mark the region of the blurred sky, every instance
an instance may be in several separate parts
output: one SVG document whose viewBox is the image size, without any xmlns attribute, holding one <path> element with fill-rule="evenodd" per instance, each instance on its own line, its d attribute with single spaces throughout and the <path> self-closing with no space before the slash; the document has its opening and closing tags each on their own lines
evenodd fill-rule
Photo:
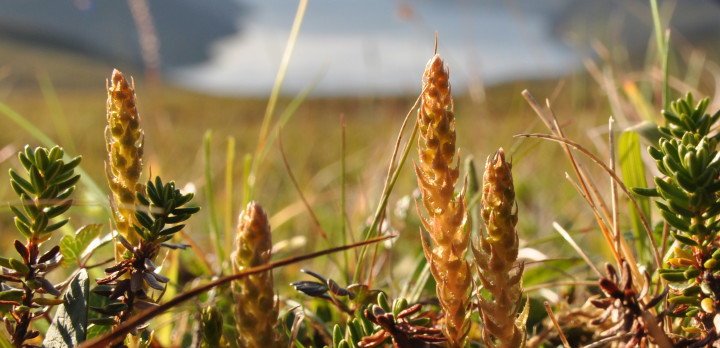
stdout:
<svg viewBox="0 0 720 348">
<path fill-rule="evenodd" d="M 282 90 L 282 94 L 293 95 L 312 85 L 314 96 L 417 94 L 425 65 L 433 53 L 435 31 L 439 38 L 438 52 L 450 67 L 453 87 L 456 92 L 476 93 L 486 86 L 506 81 L 560 76 L 582 67 L 581 60 L 593 56 L 589 46 L 594 40 L 625 48 L 631 53 L 644 54 L 646 45 L 654 41 L 648 0 L 310 0 Z M 112 0 L 0 0 L 0 35 L 80 52 L 112 64 L 133 65 L 141 69 L 155 63 L 164 80 L 212 94 L 267 96 L 271 91 L 298 5 L 296 0 Z M 673 38 L 708 39 L 715 44 L 720 36 L 720 8 L 714 0 L 658 0 L 665 19 L 672 17 Z M 156 35 L 141 35 L 148 27 Z M 144 59 L 141 42 L 146 45 Z"/>
</svg>

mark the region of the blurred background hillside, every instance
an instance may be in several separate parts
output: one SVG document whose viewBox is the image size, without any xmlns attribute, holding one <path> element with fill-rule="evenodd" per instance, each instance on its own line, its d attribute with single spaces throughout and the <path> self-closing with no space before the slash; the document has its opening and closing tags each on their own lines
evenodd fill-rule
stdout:
<svg viewBox="0 0 720 348">
<path fill-rule="evenodd" d="M 313 96 L 402 95 L 417 93 L 417 76 L 422 73 L 424 60 L 418 57 L 432 53 L 434 31 L 439 33 L 439 49 L 452 69 L 455 90 L 477 92 L 485 86 L 511 81 L 563 76 L 582 68 L 582 59 L 594 57 L 591 47 L 594 40 L 627 49 L 627 54 L 637 60 L 643 58 L 651 36 L 652 23 L 648 0 L 611 1 L 552 0 L 546 1 L 503 0 L 489 1 L 388 1 L 344 2 L 318 0 L 310 2 L 283 89 L 285 94 L 295 94 L 318 78 Z M 23 1 L 1 0 L 0 5 L 0 33 L 5 63 L 11 63 L 13 81 L 23 78 L 22 70 L 32 70 L 33 55 L 52 56 L 54 52 L 73 53 L 110 66 L 148 73 L 164 81 L 211 94 L 261 96 L 269 94 L 298 4 L 283 0 L 258 1 L 214 0 L 200 2 L 185 0 L 120 1 L 68 0 L 51 1 L 33 0 Z M 666 12 L 672 11 L 671 26 L 677 38 L 689 45 L 699 46 L 715 42 L 720 34 L 720 7 L 715 0 L 660 1 Z M 10 51 L 22 58 L 20 62 L 11 62 Z"/>
</svg>

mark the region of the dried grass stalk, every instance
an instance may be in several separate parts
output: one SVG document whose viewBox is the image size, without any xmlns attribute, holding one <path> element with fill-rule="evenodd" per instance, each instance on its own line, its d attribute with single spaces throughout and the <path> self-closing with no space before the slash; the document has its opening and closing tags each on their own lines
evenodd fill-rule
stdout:
<svg viewBox="0 0 720 348">
<path fill-rule="evenodd" d="M 139 241 L 139 237 L 133 228 L 134 213 L 136 200 L 136 192 L 142 190 L 142 184 L 138 183 L 143 165 L 142 157 L 143 153 L 144 133 L 140 127 L 140 119 L 136 105 L 136 98 L 134 90 L 134 83 L 130 83 L 120 71 L 113 70 L 111 80 L 108 87 L 107 112 L 108 125 L 105 130 L 106 147 L 108 154 L 108 159 L 105 164 L 106 173 L 109 185 L 113 193 L 113 200 L 112 209 L 118 233 L 135 246 Z M 119 260 L 125 249 L 122 244 L 116 242 L 116 259 Z"/>
<path fill-rule="evenodd" d="M 238 336 L 240 346 L 249 348 L 280 347 L 284 345 L 281 337 L 273 330 L 278 318 L 279 304 L 274 297 L 273 275 L 271 271 L 255 274 L 233 282 L 232 289 L 235 300 L 235 316 L 239 337 Z M 272 245 L 271 230 L 267 216 L 258 203 L 250 202 L 239 218 L 239 225 L 232 260 L 233 272 L 237 273 L 248 269 L 266 264 L 270 261 Z"/>
<path fill-rule="evenodd" d="M 479 270 L 479 278 L 483 287 L 489 294 L 489 298 L 478 292 L 480 310 L 484 325 L 483 337 L 488 347 L 522 347 L 525 341 L 524 325 L 516 319 L 522 296 L 522 280 L 523 266 L 516 267 L 515 263 L 518 255 L 518 238 L 516 227 L 518 218 L 513 181 L 511 171 L 512 165 L 505 160 L 504 150 L 500 148 L 495 154 L 487 159 L 483 181 L 482 207 L 481 214 L 488 232 L 479 239 L 480 250 L 472 248 Z"/>
<path fill-rule="evenodd" d="M 424 205 L 428 213 L 428 219 L 421 216 L 422 224 L 431 237 L 432 247 L 423 238 L 422 243 L 425 255 L 437 284 L 436 292 L 445 315 L 444 332 L 451 347 L 463 347 L 470 327 L 470 292 L 472 277 L 470 266 L 466 259 L 469 237 L 468 220 L 465 202 L 465 187 L 456 198 L 454 189 L 459 173 L 457 163 L 452 167 L 456 152 L 455 145 L 455 124 L 449 79 L 449 73 L 440 57 L 436 55 L 428 62 L 423 78 L 424 91 L 418 117 L 420 132 L 418 148 L 419 152 L 420 165 L 415 165 L 416 174 Z"/>
</svg>

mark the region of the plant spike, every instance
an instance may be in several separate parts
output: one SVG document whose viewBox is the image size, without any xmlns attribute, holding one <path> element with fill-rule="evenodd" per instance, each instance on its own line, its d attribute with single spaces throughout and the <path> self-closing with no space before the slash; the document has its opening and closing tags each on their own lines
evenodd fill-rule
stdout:
<svg viewBox="0 0 720 348">
<path fill-rule="evenodd" d="M 235 300 L 235 318 L 240 347 L 248 348 L 277 347 L 283 346 L 283 339 L 273 330 L 278 320 L 279 303 L 274 298 L 273 276 L 271 270 L 240 279 L 232 283 L 232 290 Z M 244 211 L 240 213 L 232 260 L 233 273 L 236 273 L 269 263 L 271 257 L 272 241 L 271 230 L 267 216 L 260 205 L 255 202 L 250 202 Z"/>
<path fill-rule="evenodd" d="M 490 300 L 478 291 L 479 306 L 484 325 L 483 330 L 483 339 L 490 348 L 496 346 L 493 340 L 497 340 L 500 347 L 523 347 L 526 338 L 524 323 L 518 322 L 517 315 L 522 299 L 522 281 L 523 265 L 516 265 L 518 250 L 518 238 L 516 227 L 518 219 L 513 180 L 511 171 L 512 165 L 505 160 L 505 151 L 501 147 L 493 156 L 489 156 L 486 162 L 483 180 L 481 214 L 487 229 L 487 234 L 483 234 L 479 241 L 480 249 L 472 248 L 479 271 L 479 278 L 484 289 L 492 296 Z"/>
<path fill-rule="evenodd" d="M 423 250 L 437 284 L 436 290 L 440 304 L 445 314 L 445 324 L 443 328 L 450 347 L 464 347 L 470 326 L 470 291 L 472 279 L 471 269 L 466 257 L 469 241 L 468 219 L 465 200 L 465 186 L 458 196 L 453 195 L 459 172 L 457 163 L 452 167 L 456 153 L 455 144 L 455 121 L 449 81 L 449 73 L 440 57 L 436 54 L 427 64 L 423 77 L 423 90 L 421 106 L 418 111 L 419 136 L 418 145 L 420 165 L 414 165 L 424 207 L 427 209 L 428 218 L 421 217 L 422 224 L 430 236 L 432 246 L 428 245 L 421 232 Z"/>
<path fill-rule="evenodd" d="M 138 182 L 143 166 L 142 158 L 143 154 L 144 133 L 140 127 L 140 119 L 136 105 L 136 99 L 133 82 L 129 82 L 119 70 L 113 70 L 111 79 L 107 88 L 108 93 L 107 104 L 107 120 L 108 124 L 105 131 L 106 150 L 108 154 L 108 158 L 105 164 L 106 176 L 113 195 L 112 211 L 118 232 L 133 245 L 139 241 L 139 236 L 133 231 L 133 226 L 136 222 L 133 215 L 136 202 L 136 192 L 142 191 L 142 187 Z M 126 249 L 119 243 L 116 243 L 116 261 L 120 260 Z"/>
<path fill-rule="evenodd" d="M 54 231 L 63 226 L 69 220 L 65 219 L 55 222 L 49 222 L 68 210 L 72 204 L 70 197 L 80 176 L 74 173 L 74 169 L 80 162 L 80 156 L 67 162 L 63 161 L 63 151 L 58 145 L 49 150 L 42 147 L 33 149 L 27 145 L 23 152 L 19 152 L 19 159 L 26 172 L 27 179 L 11 168 L 9 172 L 11 186 L 22 202 L 23 208 L 10 207 L 14 214 L 16 226 L 26 239 L 25 243 L 15 239 L 13 244 L 21 259 L 3 259 L 2 266 L 8 269 L 9 273 L 3 273 L 3 293 L 17 292 L 18 297 L 13 299 L 3 298 L 7 304 L 11 304 L 10 315 L 3 318 L 14 346 L 19 347 L 29 346 L 25 341 L 39 336 L 40 332 L 30 327 L 31 321 L 48 310 L 47 306 L 60 304 L 63 300 L 39 297 L 35 295 L 46 293 L 55 296 L 61 295 L 55 286 L 45 278 L 46 274 L 60 265 L 61 261 L 59 254 L 60 249 L 57 245 L 40 254 L 40 245 L 49 239 Z M 7 283 L 19 283 L 20 289 L 12 287 Z"/>
</svg>

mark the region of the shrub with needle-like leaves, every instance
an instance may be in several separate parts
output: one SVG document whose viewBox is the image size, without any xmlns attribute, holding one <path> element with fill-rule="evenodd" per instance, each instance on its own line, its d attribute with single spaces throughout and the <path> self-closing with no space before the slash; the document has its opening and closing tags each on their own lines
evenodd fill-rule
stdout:
<svg viewBox="0 0 720 348">
<path fill-rule="evenodd" d="M 720 322 L 718 303 L 720 299 L 720 250 L 718 243 L 720 228 L 720 177 L 720 158 L 717 149 L 719 135 L 710 135 L 720 117 L 720 110 L 711 115 L 706 112 L 710 100 L 706 98 L 695 104 L 692 94 L 688 94 L 685 98 L 672 102 L 670 109 L 663 112 L 665 125 L 658 128 L 663 135 L 657 144 L 647 150 L 656 161 L 657 167 L 664 177 L 655 177 L 656 188 L 647 189 L 635 189 L 636 193 L 658 197 L 656 203 L 664 219 L 671 226 L 670 233 L 677 243 L 673 250 L 673 257 L 667 260 L 667 268 L 660 269 L 660 277 L 672 283 L 682 282 L 687 285 L 670 290 L 669 303 L 675 306 L 670 316 L 691 317 L 695 323 L 685 330 L 691 333 L 690 342 L 716 342 L 720 337 L 716 323 Z"/>
<path fill-rule="evenodd" d="M 174 182 L 164 183 L 158 176 L 154 182 L 148 181 L 144 192 L 137 194 L 138 204 L 134 215 L 139 224 L 132 226 L 141 239 L 135 245 L 119 234 L 116 237 L 126 250 L 121 260 L 114 265 L 105 269 L 107 277 L 97 281 L 98 285 L 93 291 L 98 294 L 107 297 L 110 302 L 103 307 L 93 309 L 105 316 L 92 321 L 99 325 L 115 325 L 126 321 L 133 313 L 135 309 L 146 309 L 157 305 L 148 292 L 149 288 L 162 292 L 170 279 L 156 272 L 156 266 L 153 261 L 156 257 L 161 247 L 173 248 L 184 248 L 185 245 L 166 243 L 186 225 L 181 224 L 201 208 L 185 206 L 194 198 L 192 193 L 183 194 L 176 188 Z M 121 341 L 114 346 L 121 347 L 125 344 Z"/>
<path fill-rule="evenodd" d="M 41 147 L 33 149 L 27 145 L 23 152 L 19 152 L 19 159 L 28 178 L 11 169 L 10 172 L 12 190 L 19 196 L 23 209 L 14 206 L 10 207 L 14 214 L 16 227 L 26 239 L 24 243 L 19 240 L 14 240 L 14 246 L 21 258 L 0 258 L 0 265 L 11 272 L 0 274 L 2 290 L 0 294 L 4 305 L 11 305 L 8 316 L 2 318 L 11 337 L 12 344 L 18 347 L 28 346 L 25 341 L 39 336 L 40 332 L 30 327 L 32 321 L 46 315 L 51 306 L 63 303 L 62 299 L 46 298 L 38 295 L 47 294 L 59 297 L 60 291 L 44 276 L 61 264 L 60 247 L 56 245 L 41 254 L 41 245 L 50 239 L 52 233 L 67 223 L 69 219 L 62 219 L 52 222 L 68 210 L 72 204 L 70 197 L 80 176 L 75 174 L 74 170 L 81 161 L 81 157 L 76 157 L 67 162 L 63 160 L 64 153 L 62 149 L 56 146 L 49 150 Z"/>
</svg>

